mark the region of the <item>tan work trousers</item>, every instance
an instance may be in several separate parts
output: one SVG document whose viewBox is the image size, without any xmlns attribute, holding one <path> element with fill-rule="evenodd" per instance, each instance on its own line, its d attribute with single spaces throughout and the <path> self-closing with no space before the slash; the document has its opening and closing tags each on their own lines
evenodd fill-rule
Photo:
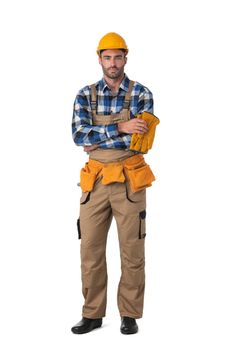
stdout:
<svg viewBox="0 0 233 350">
<path fill-rule="evenodd" d="M 146 195 L 146 189 L 133 193 L 130 189 L 128 183 L 120 183 L 116 182 L 108 185 L 103 185 L 100 178 L 98 179 L 92 192 L 83 192 L 80 202 L 80 217 L 78 221 L 78 225 L 81 242 L 81 258 L 82 290 L 85 301 L 83 308 L 83 316 L 89 318 L 100 318 L 105 316 L 107 295 L 107 279 L 106 252 L 106 244 L 108 231 L 113 217 L 116 219 L 120 249 L 121 265 L 121 276 L 118 288 L 118 298 L 117 298 L 120 315 L 135 318 L 142 318 L 145 282 L 145 271 L 144 273 L 145 261 L 144 247 L 145 239 Z"/>
</svg>

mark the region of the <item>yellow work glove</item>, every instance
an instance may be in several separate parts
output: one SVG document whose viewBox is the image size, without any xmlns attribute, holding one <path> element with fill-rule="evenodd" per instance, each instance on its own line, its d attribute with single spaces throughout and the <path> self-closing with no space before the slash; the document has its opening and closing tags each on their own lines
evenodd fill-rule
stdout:
<svg viewBox="0 0 233 350">
<path fill-rule="evenodd" d="M 132 134 L 131 140 L 130 149 L 133 150 L 140 152 L 141 152 L 141 148 L 143 139 L 143 135 L 138 134 L 134 133 L 135 134 Z"/>
<path fill-rule="evenodd" d="M 143 153 L 147 153 L 149 145 L 149 141 L 147 135 L 143 134 L 145 135 L 137 134 L 133 134 L 131 138 L 131 142 L 130 149 L 136 151 Z"/>
<path fill-rule="evenodd" d="M 148 136 L 144 134 L 143 137 L 141 145 L 141 152 L 143 153 L 147 153 L 149 149 L 149 141 Z"/>
<path fill-rule="evenodd" d="M 143 136 L 148 138 L 148 149 L 151 149 L 152 147 L 155 135 L 156 126 L 158 125 L 160 121 L 159 120 L 156 116 L 151 113 L 147 112 L 143 112 L 143 113 L 139 115 L 140 119 L 146 120 L 148 128 L 149 129 L 147 133 L 146 132 Z"/>
<path fill-rule="evenodd" d="M 147 153 L 149 149 L 151 149 L 153 144 L 155 133 L 156 125 L 158 125 L 160 121 L 159 120 L 156 116 L 151 113 L 147 112 L 143 112 L 143 113 L 136 116 L 137 118 L 145 120 L 147 123 L 148 128 L 148 132 L 143 134 L 144 135 L 133 133 L 131 139 L 130 150 L 139 151 L 137 152 Z"/>
</svg>

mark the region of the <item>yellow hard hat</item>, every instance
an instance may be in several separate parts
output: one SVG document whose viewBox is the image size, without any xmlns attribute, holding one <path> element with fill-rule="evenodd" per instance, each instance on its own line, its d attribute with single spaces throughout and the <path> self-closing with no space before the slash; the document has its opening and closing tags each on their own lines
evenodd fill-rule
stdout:
<svg viewBox="0 0 233 350">
<path fill-rule="evenodd" d="M 119 34 L 112 32 L 110 32 L 103 36 L 100 41 L 97 50 L 97 54 L 99 55 L 101 50 L 112 49 L 123 49 L 126 51 L 126 55 L 128 52 L 128 48 L 125 41 Z"/>
</svg>

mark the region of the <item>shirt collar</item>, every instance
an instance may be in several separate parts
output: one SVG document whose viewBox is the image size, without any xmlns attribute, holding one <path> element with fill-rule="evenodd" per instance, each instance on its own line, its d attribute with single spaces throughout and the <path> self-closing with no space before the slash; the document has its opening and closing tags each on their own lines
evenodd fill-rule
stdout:
<svg viewBox="0 0 233 350">
<path fill-rule="evenodd" d="M 130 81 L 127 75 L 125 74 L 123 79 L 119 87 L 119 91 L 121 89 L 127 92 L 129 88 L 129 83 Z M 110 90 L 110 89 L 107 84 L 104 78 L 103 78 L 98 82 L 97 82 L 96 86 L 99 86 L 99 89 L 104 92 L 106 89 Z"/>
</svg>

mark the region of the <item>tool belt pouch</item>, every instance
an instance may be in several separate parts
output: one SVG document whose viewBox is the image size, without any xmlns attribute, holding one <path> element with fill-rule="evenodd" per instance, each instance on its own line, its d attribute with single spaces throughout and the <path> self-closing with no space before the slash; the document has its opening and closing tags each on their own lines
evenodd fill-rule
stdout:
<svg viewBox="0 0 233 350">
<path fill-rule="evenodd" d="M 137 168 L 131 168 L 131 169 L 126 166 L 125 170 L 128 178 L 131 189 L 133 192 L 137 192 L 143 189 L 151 186 L 153 181 L 155 180 L 155 177 L 148 164 L 146 164 L 141 167 Z"/>
<path fill-rule="evenodd" d="M 102 170 L 102 174 L 103 178 L 102 179 L 102 183 L 103 185 L 107 185 L 114 182 L 123 182 L 125 181 L 125 177 L 123 173 L 123 166 L 120 164 L 109 164 L 105 166 L 104 166 Z"/>
<path fill-rule="evenodd" d="M 80 186 L 83 192 L 91 192 L 93 189 L 94 185 L 97 175 L 96 173 L 91 173 L 89 168 L 87 164 L 86 164 L 85 168 L 82 168 L 80 174 Z"/>
</svg>

